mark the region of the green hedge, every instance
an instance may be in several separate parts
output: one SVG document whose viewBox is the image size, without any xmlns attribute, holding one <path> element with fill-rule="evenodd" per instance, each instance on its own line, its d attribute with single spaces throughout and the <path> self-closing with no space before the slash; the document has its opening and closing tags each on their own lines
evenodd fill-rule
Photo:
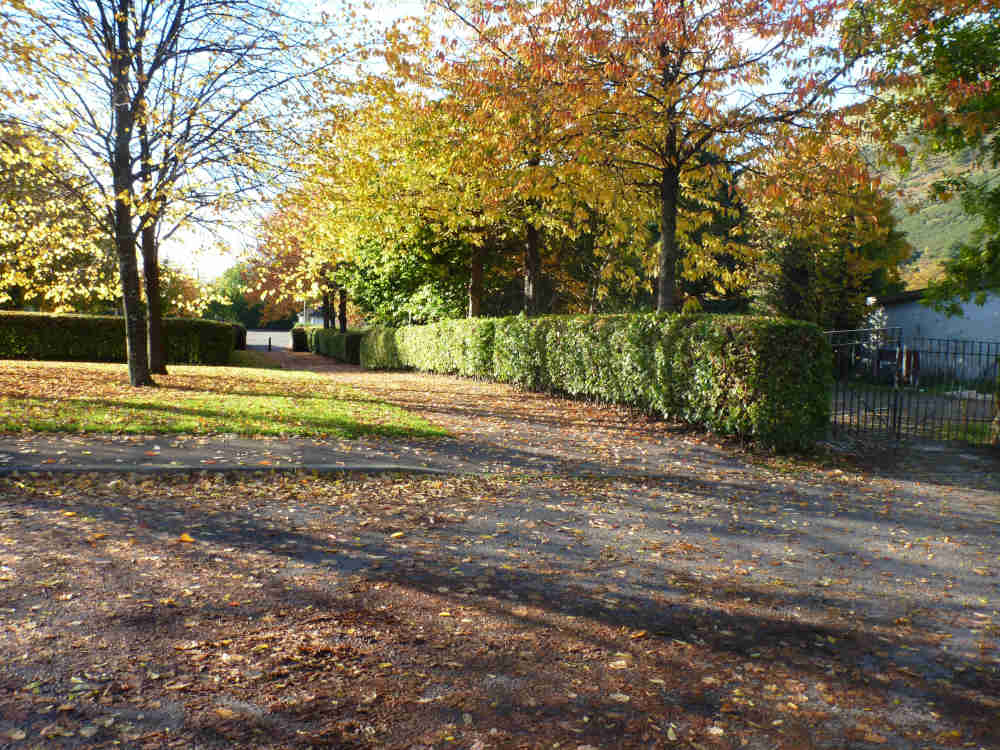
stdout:
<svg viewBox="0 0 1000 750">
<path fill-rule="evenodd" d="M 401 361 L 414 368 L 429 371 L 492 379 L 493 359 L 493 343 L 495 320 L 475 317 L 474 319 L 446 320 L 434 324 L 404 327 L 396 332 L 396 343 Z"/>
<path fill-rule="evenodd" d="M 234 350 L 246 350 L 247 346 L 247 328 L 239 323 L 232 323 L 234 339 Z"/>
<path fill-rule="evenodd" d="M 365 332 L 357 331 L 349 331 L 342 333 L 333 328 L 325 329 L 321 327 L 306 327 L 307 346 L 309 351 L 333 358 L 341 362 L 353 364 L 360 364 L 360 345 Z"/>
<path fill-rule="evenodd" d="M 369 331 L 361 345 L 361 365 L 373 369 L 413 368 L 435 372 L 456 373 L 507 382 L 525 389 L 556 392 L 635 407 L 649 413 L 683 420 L 726 434 L 750 438 L 781 449 L 806 449 L 825 434 L 829 423 L 830 351 L 825 335 L 813 324 L 784 319 L 743 316 L 648 314 L 644 315 L 515 317 L 496 319 L 449 320 L 431 325 Z"/>
<path fill-rule="evenodd" d="M 0 312 L 0 358 L 16 359 L 124 362 L 126 357 L 124 318 L 113 316 L 66 315 L 14 312 Z M 215 365 L 228 364 L 234 345 L 234 329 L 232 324 L 198 319 L 166 318 L 164 324 L 168 363 L 202 364 Z"/>
</svg>

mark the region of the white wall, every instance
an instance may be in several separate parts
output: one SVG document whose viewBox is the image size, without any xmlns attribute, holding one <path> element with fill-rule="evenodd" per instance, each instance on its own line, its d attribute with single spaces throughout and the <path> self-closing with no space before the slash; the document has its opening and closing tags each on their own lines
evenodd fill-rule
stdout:
<svg viewBox="0 0 1000 750">
<path fill-rule="evenodd" d="M 904 339 L 915 337 L 957 339 L 985 341 L 1000 341 L 1000 296 L 991 293 L 982 307 L 972 302 L 962 304 L 963 316 L 950 317 L 937 312 L 918 301 L 905 302 L 885 305 L 889 327 L 902 327 Z"/>
</svg>

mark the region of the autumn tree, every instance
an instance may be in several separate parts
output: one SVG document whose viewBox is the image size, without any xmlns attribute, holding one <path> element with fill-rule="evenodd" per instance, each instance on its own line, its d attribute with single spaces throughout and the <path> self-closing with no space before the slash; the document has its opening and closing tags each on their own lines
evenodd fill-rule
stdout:
<svg viewBox="0 0 1000 750">
<path fill-rule="evenodd" d="M 35 86 L 37 105 L 23 117 L 56 139 L 88 171 L 94 188 L 103 195 L 106 222 L 117 254 L 126 321 L 130 380 L 133 385 L 150 385 L 150 354 L 154 370 L 163 369 L 158 284 L 157 238 L 163 219 L 186 220 L 209 204 L 225 210 L 225 202 L 259 186 L 270 156 L 277 165 L 274 137 L 280 123 L 295 120 L 302 91 L 295 84 L 330 61 L 319 56 L 321 50 L 337 52 L 336 46 L 317 44 L 311 25 L 294 17 L 284 4 L 242 0 L 41 0 L 34 2 L 3 0 L 4 13 L 19 30 L 32 29 L 21 46 L 38 52 L 37 57 L 9 59 L 21 77 Z M 147 337 L 136 259 L 137 238 L 143 249 L 151 337 Z"/>
<path fill-rule="evenodd" d="M 861 82 L 868 98 L 855 109 L 864 116 L 872 134 L 894 160 L 904 167 L 926 153 L 970 151 L 978 165 L 1000 165 L 1000 4 L 994 0 L 945 0 L 931 3 L 918 0 L 876 2 L 857 5 L 844 24 L 843 45 L 855 47 L 866 55 L 866 68 Z M 932 199 L 959 194 L 966 212 L 980 219 L 980 228 L 971 241 L 958 246 L 944 268 L 944 276 L 930 285 L 928 299 L 941 309 L 953 313 L 960 311 L 955 299 L 985 301 L 986 290 L 1000 290 L 1000 188 L 966 176 L 950 176 L 931 186 Z"/>
<path fill-rule="evenodd" d="M 341 328 L 346 330 L 346 295 L 339 272 L 344 256 L 330 243 L 329 236 L 316 221 L 322 218 L 310 214 L 310 206 L 315 204 L 305 199 L 301 189 L 292 189 L 279 196 L 275 210 L 262 221 L 257 230 L 257 246 L 246 258 L 249 299 L 262 305 L 264 321 L 288 317 L 303 302 L 320 301 L 324 315 L 324 327 L 330 327 L 334 318 L 333 306 L 336 297 Z"/>
<path fill-rule="evenodd" d="M 58 311 L 80 311 L 113 304 L 117 296 L 111 250 L 107 242 L 102 241 L 99 224 L 93 213 L 94 205 L 86 180 L 72 171 L 57 149 L 14 123 L 0 121 L 0 304 L 19 308 L 27 304 L 46 310 Z"/>
<path fill-rule="evenodd" d="M 399 77 L 423 89 L 437 113 L 436 132 L 446 132 L 447 152 L 435 161 L 450 165 L 448 188 L 465 202 L 460 207 L 475 243 L 494 252 L 501 247 L 516 250 L 523 281 L 523 310 L 530 314 L 541 312 L 543 260 L 553 272 L 553 250 L 573 245 L 577 237 L 593 229 L 595 215 L 602 217 L 596 224 L 605 233 L 626 204 L 618 192 L 601 188 L 597 166 L 579 157 L 578 142 L 582 132 L 573 122 L 572 100 L 562 81 L 537 74 L 539 62 L 557 57 L 562 40 L 556 29 L 501 21 L 482 6 L 456 2 L 428 3 L 429 21 L 411 21 L 412 28 L 397 27 L 389 37 L 387 57 Z M 439 26 L 447 31 L 440 44 L 423 44 Z M 595 246 L 599 251 L 611 245 L 603 235 Z M 615 243 L 622 244 L 623 232 Z"/>
<path fill-rule="evenodd" d="M 493 45 L 499 36 L 532 78 L 532 88 L 558 91 L 559 134 L 574 132 L 575 160 L 602 165 L 609 182 L 604 192 L 631 192 L 657 220 L 660 238 L 656 268 L 659 310 L 678 308 L 677 279 L 681 269 L 695 276 L 703 248 L 691 247 L 685 240 L 715 208 L 712 199 L 729 163 L 758 157 L 777 123 L 807 122 L 850 64 L 821 43 L 822 35 L 836 19 L 837 4 L 828 2 L 781 4 L 762 2 L 688 3 L 683 0 L 614 0 L 598 4 L 579 0 L 555 0 L 459 3 L 445 0 L 441 4 L 471 27 L 483 44 Z M 701 200 L 709 211 L 681 212 L 685 199 L 689 205 Z M 718 158 L 706 161 L 704 154 L 713 153 Z"/>
<path fill-rule="evenodd" d="M 421 95 L 398 90 L 383 80 L 372 80 L 360 90 L 352 111 L 335 111 L 328 124 L 314 135 L 301 158 L 301 183 L 281 196 L 278 210 L 263 224 L 261 250 L 271 267 L 284 267 L 288 271 L 281 274 L 284 291 L 311 298 L 322 296 L 318 281 L 343 289 L 348 269 L 354 292 L 364 292 L 358 285 L 371 278 L 392 276 L 391 267 L 411 266 L 413 260 L 434 266 L 438 247 L 450 246 L 448 257 L 467 271 L 476 261 L 477 243 L 489 229 L 490 205 L 478 199 L 475 183 L 467 180 L 469 172 L 484 168 L 481 159 L 469 159 L 446 111 Z M 455 256 L 454 248 L 463 247 L 464 257 Z M 470 288 L 470 299 L 479 299 L 479 292 Z M 396 256 L 402 253 L 414 256 L 403 261 Z M 399 289 L 400 305 L 407 290 Z"/>
<path fill-rule="evenodd" d="M 896 227 L 892 201 L 885 195 L 860 154 L 856 141 L 827 131 L 787 139 L 781 152 L 745 176 L 744 185 L 749 215 L 748 235 L 759 256 L 756 273 L 757 301 L 767 312 L 814 322 L 827 330 L 859 328 L 867 309 L 867 298 L 890 291 L 893 283 L 899 284 L 898 267 L 913 251 Z"/>
</svg>

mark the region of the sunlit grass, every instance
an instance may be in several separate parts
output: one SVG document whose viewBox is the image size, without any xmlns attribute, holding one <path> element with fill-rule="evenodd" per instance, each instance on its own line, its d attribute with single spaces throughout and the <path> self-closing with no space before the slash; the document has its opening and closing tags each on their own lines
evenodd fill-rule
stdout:
<svg viewBox="0 0 1000 750">
<path fill-rule="evenodd" d="M 158 388 L 130 388 L 125 365 L 114 364 L 4 361 L 0 361 L 0 432 L 154 433 L 233 434 L 246 436 L 355 437 L 364 435 L 433 436 L 446 434 L 419 417 L 354 389 L 341 387 L 322 374 L 244 367 L 212 367 L 170 366 L 168 375 L 155 376 Z"/>
</svg>

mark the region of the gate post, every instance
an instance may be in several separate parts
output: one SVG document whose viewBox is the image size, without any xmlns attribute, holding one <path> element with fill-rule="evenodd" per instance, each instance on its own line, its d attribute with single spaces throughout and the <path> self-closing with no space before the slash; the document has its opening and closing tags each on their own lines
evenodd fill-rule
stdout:
<svg viewBox="0 0 1000 750">
<path fill-rule="evenodd" d="M 896 360 L 893 377 L 893 390 L 891 410 L 892 430 L 896 440 L 901 439 L 901 369 L 903 360 L 905 356 L 905 346 L 897 343 L 896 352 Z"/>
</svg>

